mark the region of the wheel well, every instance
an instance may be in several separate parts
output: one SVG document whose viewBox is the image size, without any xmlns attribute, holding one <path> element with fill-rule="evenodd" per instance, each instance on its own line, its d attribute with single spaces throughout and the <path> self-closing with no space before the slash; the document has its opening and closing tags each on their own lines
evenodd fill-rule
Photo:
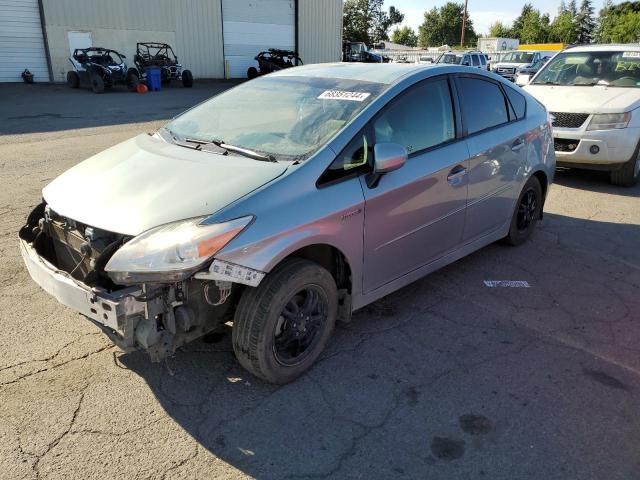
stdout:
<svg viewBox="0 0 640 480">
<path fill-rule="evenodd" d="M 541 186 L 542 192 L 542 207 L 540 210 L 540 219 L 542 219 L 544 214 L 544 205 L 546 201 L 547 196 L 548 184 L 548 180 L 546 175 L 543 171 L 539 170 L 535 172 L 534 171 L 533 176 L 537 178 Z"/>
<path fill-rule="evenodd" d="M 330 272 L 336 282 L 337 289 L 346 289 L 351 293 L 351 283 L 352 279 L 351 270 L 345 255 L 339 250 L 332 246 L 324 244 L 316 244 L 307 246 L 293 252 L 287 258 L 294 257 L 303 258 L 317 263 Z"/>
<path fill-rule="evenodd" d="M 539 181 L 542 189 L 542 193 L 543 199 L 546 199 L 547 192 L 548 186 L 548 180 L 546 174 L 542 171 L 540 170 L 533 173 L 533 177 L 534 175 Z"/>
</svg>

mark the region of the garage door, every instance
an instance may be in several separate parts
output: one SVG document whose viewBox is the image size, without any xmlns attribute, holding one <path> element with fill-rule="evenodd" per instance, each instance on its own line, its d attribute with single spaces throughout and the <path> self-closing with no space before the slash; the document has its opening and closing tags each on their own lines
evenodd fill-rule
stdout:
<svg viewBox="0 0 640 480">
<path fill-rule="evenodd" d="M 258 65 L 254 58 L 259 52 L 272 48 L 295 50 L 295 5 L 293 0 L 223 0 L 223 30 L 225 63 L 228 75 L 232 78 L 246 78 L 248 67 Z"/>
<path fill-rule="evenodd" d="M 0 82 L 13 82 L 22 81 L 21 76 L 22 71 L 26 68 L 33 73 L 35 81 L 49 81 L 49 75 L 47 65 L 40 19 L 40 15 L 37 0 L 0 0 Z"/>
</svg>

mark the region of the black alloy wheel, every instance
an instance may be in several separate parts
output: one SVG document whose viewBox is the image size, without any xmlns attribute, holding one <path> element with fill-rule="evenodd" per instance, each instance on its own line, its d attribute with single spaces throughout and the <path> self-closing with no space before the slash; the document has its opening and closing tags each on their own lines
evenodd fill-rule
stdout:
<svg viewBox="0 0 640 480">
<path fill-rule="evenodd" d="M 318 285 L 310 285 L 298 292 L 291 298 L 285 306 L 276 325 L 274 336 L 274 353 L 279 363 L 288 366 L 296 365 L 302 361 L 308 352 L 313 350 L 320 337 L 319 332 L 323 331 L 325 323 L 328 317 L 328 301 L 326 293 Z"/>
</svg>

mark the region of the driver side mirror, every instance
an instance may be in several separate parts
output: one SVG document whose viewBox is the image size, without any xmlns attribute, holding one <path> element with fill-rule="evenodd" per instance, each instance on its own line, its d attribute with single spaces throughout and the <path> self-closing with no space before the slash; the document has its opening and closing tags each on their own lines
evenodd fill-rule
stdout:
<svg viewBox="0 0 640 480">
<path fill-rule="evenodd" d="M 369 188 L 375 188 L 383 175 L 399 169 L 405 164 L 408 159 L 408 151 L 404 146 L 396 143 L 378 143 L 374 145 L 374 167 L 373 172 L 368 175 L 366 180 Z"/>
<path fill-rule="evenodd" d="M 469 61 L 463 61 L 462 64 L 464 66 L 470 66 L 470 65 Z"/>
<path fill-rule="evenodd" d="M 521 74 L 517 76 L 516 81 L 515 83 L 519 86 L 524 86 L 528 84 L 531 78 L 531 75 L 527 74 Z"/>
</svg>

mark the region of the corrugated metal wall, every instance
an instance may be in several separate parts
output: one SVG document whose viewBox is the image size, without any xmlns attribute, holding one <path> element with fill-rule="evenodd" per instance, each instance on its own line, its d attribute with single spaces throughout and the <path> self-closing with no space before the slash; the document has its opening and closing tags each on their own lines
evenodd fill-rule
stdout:
<svg viewBox="0 0 640 480">
<path fill-rule="evenodd" d="M 343 0 L 299 0 L 299 30 L 298 34 L 299 46 L 299 53 L 305 64 L 341 61 Z"/>
<path fill-rule="evenodd" d="M 132 65 L 137 42 L 157 41 L 171 44 L 180 62 L 194 73 L 194 77 L 223 78 L 224 71 L 221 7 L 221 0 L 43 0 L 44 14 L 55 81 L 63 81 L 70 66 L 68 59 L 69 55 L 68 31 L 88 31 L 92 33 L 93 45 L 117 50 L 126 55 L 128 64 Z"/>
<path fill-rule="evenodd" d="M 40 19 L 40 15 L 37 0 L 0 0 L 0 82 L 15 82 L 22 81 L 21 73 L 26 67 L 34 76 L 34 80 L 48 82 L 49 76 Z"/>
<path fill-rule="evenodd" d="M 70 66 L 68 31 L 90 31 L 94 46 L 110 48 L 120 51 L 126 55 L 128 64 L 132 65 L 136 41 L 159 41 L 171 44 L 183 66 L 192 70 L 195 77 L 224 78 L 224 66 L 221 0 L 43 0 L 44 14 L 55 81 L 64 81 Z M 343 1 L 339 0 L 298 0 L 299 26 L 298 37 L 300 55 L 305 63 L 340 61 L 341 55 Z"/>
</svg>

